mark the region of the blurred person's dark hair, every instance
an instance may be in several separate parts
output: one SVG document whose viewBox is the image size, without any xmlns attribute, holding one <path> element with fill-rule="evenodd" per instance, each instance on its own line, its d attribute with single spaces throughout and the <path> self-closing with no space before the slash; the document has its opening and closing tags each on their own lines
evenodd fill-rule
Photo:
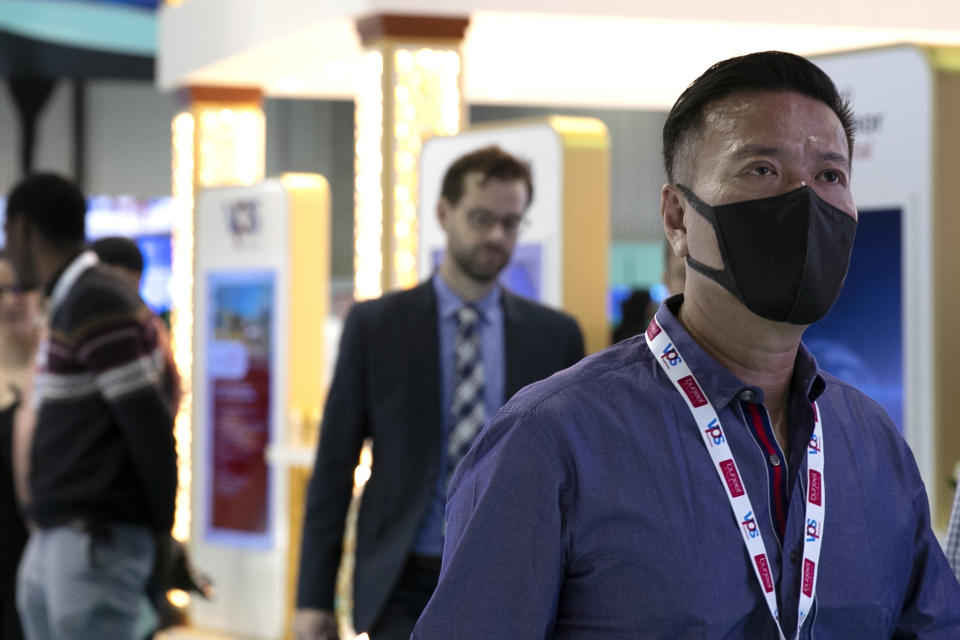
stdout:
<svg viewBox="0 0 960 640">
<path fill-rule="evenodd" d="M 639 334 L 645 331 L 656 311 L 656 305 L 653 304 L 649 291 L 645 289 L 633 289 L 630 295 L 620 302 L 621 314 L 621 322 L 613 331 L 613 342 L 615 343 Z"/>
<path fill-rule="evenodd" d="M 854 135 L 853 111 L 848 101 L 841 96 L 832 80 L 817 66 L 803 57 L 779 51 L 768 51 L 731 58 L 714 64 L 686 88 L 674 104 L 663 127 L 663 158 L 668 182 L 678 182 L 676 175 L 683 154 L 703 126 L 703 118 L 710 105 L 739 92 L 752 91 L 777 92 L 795 92 L 823 102 L 837 115 L 844 130 L 848 145 L 848 158 L 852 158 Z M 682 176 L 679 181 L 690 180 Z"/>
<path fill-rule="evenodd" d="M 85 242 L 85 219 L 87 208 L 84 195 L 74 183 L 59 175 L 52 173 L 37 173 L 26 177 L 13 188 L 7 198 L 6 217 L 10 220 L 21 216 L 27 218 L 32 226 L 37 229 L 44 239 L 52 245 L 61 248 L 72 248 Z"/>
<path fill-rule="evenodd" d="M 144 261 L 143 256 L 136 242 L 129 238 L 121 236 L 112 236 L 98 239 L 91 244 L 91 249 L 95 252 L 102 263 L 126 269 L 142 275 L 144 267 Z"/>
<path fill-rule="evenodd" d="M 505 181 L 522 180 L 527 188 L 527 207 L 533 201 L 532 171 L 529 164 L 504 151 L 495 144 L 466 154 L 453 162 L 447 170 L 442 181 L 441 196 L 454 206 L 458 203 L 465 190 L 464 178 L 468 173 L 479 172 L 483 177 L 483 181 L 494 179 Z"/>
</svg>

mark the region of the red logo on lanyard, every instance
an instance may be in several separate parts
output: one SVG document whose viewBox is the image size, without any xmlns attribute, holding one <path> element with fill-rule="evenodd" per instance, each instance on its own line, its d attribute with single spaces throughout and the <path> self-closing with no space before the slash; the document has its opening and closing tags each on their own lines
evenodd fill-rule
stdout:
<svg viewBox="0 0 960 640">
<path fill-rule="evenodd" d="M 687 376 L 679 379 L 677 382 L 687 397 L 694 408 L 700 407 L 706 405 L 707 401 L 698 384 L 692 376 Z"/>
<path fill-rule="evenodd" d="M 808 496 L 808 501 L 818 506 L 822 506 L 822 477 L 819 471 L 809 469 Z"/>
<path fill-rule="evenodd" d="M 730 493 L 734 497 L 743 496 L 745 492 L 734 462 L 731 458 L 719 463 Z"/>
<path fill-rule="evenodd" d="M 652 341 L 656 336 L 660 334 L 662 330 L 658 323 L 657 324 L 656 319 L 652 319 L 646 331 L 647 337 Z"/>
<path fill-rule="evenodd" d="M 812 596 L 814 586 L 815 568 L 816 566 L 814 562 L 809 559 L 804 559 L 804 563 L 802 585 L 802 590 L 805 596 L 810 597 Z"/>
<path fill-rule="evenodd" d="M 764 590 L 768 593 L 774 591 L 774 586 L 768 562 L 765 554 L 760 554 L 754 557 L 754 560 L 759 573 Z"/>
</svg>

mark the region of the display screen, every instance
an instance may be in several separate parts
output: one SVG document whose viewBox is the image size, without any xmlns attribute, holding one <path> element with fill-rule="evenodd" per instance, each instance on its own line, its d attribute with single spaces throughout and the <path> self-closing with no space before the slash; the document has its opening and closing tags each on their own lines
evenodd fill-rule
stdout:
<svg viewBox="0 0 960 640">
<path fill-rule="evenodd" d="M 171 197 L 141 198 L 122 196 L 94 196 L 89 198 L 86 224 L 88 240 L 93 241 L 104 237 L 115 236 L 129 237 L 137 243 L 144 260 L 144 271 L 141 279 L 140 294 L 147 305 L 156 313 L 163 315 L 168 313 L 172 306 L 170 287 L 172 268 L 172 251 L 171 228 L 173 216 L 173 202 Z"/>
<path fill-rule="evenodd" d="M 172 306 L 170 287 L 172 272 L 172 242 L 170 234 L 154 235 L 134 236 L 134 238 L 144 258 L 144 270 L 141 280 L 140 294 L 142 298 L 154 312 L 162 315 L 168 313 Z"/>
<path fill-rule="evenodd" d="M 804 336 L 804 342 L 816 358 L 820 367 L 856 387 L 881 404 L 902 434 L 903 430 L 903 331 L 902 308 L 902 214 L 901 209 L 861 210 L 849 271 L 842 292 L 837 302 L 825 318 L 808 329 Z"/>
</svg>

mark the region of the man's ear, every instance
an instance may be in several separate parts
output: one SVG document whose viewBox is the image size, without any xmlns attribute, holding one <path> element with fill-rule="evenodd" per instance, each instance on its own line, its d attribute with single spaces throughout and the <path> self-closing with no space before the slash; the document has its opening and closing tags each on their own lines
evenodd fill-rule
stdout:
<svg viewBox="0 0 960 640">
<path fill-rule="evenodd" d="M 444 231 L 448 231 L 447 227 L 448 221 L 450 215 L 451 205 L 445 197 L 441 196 L 437 203 L 437 218 L 440 225 Z"/>
<path fill-rule="evenodd" d="M 687 232 L 684 222 L 685 207 L 686 201 L 682 193 L 674 184 L 669 183 L 662 185 L 660 209 L 665 235 L 675 254 L 680 257 L 688 255 L 687 242 Z"/>
</svg>

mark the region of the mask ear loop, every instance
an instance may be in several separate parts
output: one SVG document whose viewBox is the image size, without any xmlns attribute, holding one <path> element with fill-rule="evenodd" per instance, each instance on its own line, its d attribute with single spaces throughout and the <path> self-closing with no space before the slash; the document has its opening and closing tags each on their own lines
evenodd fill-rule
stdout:
<svg viewBox="0 0 960 640">
<path fill-rule="evenodd" d="M 676 185 L 691 205 L 710 225 L 714 232 L 721 255 L 721 259 L 725 266 L 719 269 L 708 266 L 698 261 L 688 253 L 685 258 L 686 264 L 693 269 L 721 285 L 736 298 L 742 302 L 744 299 L 732 275 L 727 267 L 728 261 L 726 248 L 713 208 L 697 197 L 689 188 L 677 183 Z"/>
</svg>

